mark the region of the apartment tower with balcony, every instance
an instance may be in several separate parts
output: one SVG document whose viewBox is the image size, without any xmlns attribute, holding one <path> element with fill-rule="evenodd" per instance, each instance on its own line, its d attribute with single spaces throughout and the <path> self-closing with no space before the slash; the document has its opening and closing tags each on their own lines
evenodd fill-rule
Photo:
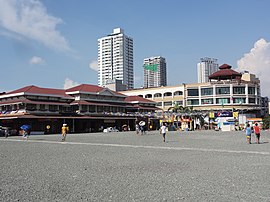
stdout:
<svg viewBox="0 0 270 202">
<path fill-rule="evenodd" d="M 125 85 L 127 89 L 133 89 L 134 85 L 134 81 L 133 58 L 133 39 L 124 34 L 124 30 L 120 28 L 114 28 L 113 33 L 99 39 L 98 40 L 98 85 L 103 86 L 114 81 L 118 80 L 122 81 L 122 84 Z"/>
<path fill-rule="evenodd" d="M 156 56 L 158 57 L 152 57 L 144 59 L 143 68 L 144 66 L 144 88 L 157 87 L 163 86 L 167 86 L 167 79 L 166 64 L 166 59 L 160 56 Z"/>
<path fill-rule="evenodd" d="M 209 76 L 215 72 L 218 71 L 218 66 L 217 59 L 205 57 L 206 58 L 201 58 L 201 62 L 199 63 L 197 63 L 197 69 L 198 83 L 204 83 L 209 81 Z"/>
</svg>

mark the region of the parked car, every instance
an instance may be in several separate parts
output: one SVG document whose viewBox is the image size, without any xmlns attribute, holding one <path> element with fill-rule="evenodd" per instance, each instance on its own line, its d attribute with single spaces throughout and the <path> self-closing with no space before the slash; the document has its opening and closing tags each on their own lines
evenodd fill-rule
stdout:
<svg viewBox="0 0 270 202">
<path fill-rule="evenodd" d="M 107 132 L 119 132 L 119 130 L 114 127 L 109 127 L 105 129 L 102 131 L 106 133 Z"/>
</svg>

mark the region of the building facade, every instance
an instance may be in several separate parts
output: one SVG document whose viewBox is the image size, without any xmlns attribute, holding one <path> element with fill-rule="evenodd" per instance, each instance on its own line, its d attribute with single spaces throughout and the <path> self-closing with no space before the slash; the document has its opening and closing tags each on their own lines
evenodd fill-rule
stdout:
<svg viewBox="0 0 270 202">
<path fill-rule="evenodd" d="M 249 113 L 254 115 L 254 117 L 259 117 L 263 114 L 261 113 L 262 105 L 262 100 L 260 88 L 260 81 L 252 74 L 246 72 L 242 74 L 231 70 L 231 66 L 225 64 L 220 67 L 220 70 L 209 76 L 210 80 L 204 83 L 184 84 L 179 85 L 144 89 L 136 89 L 129 91 L 122 91 L 121 93 L 128 95 L 137 95 L 157 102 L 157 106 L 166 112 L 177 104 L 184 107 L 191 107 L 195 110 L 208 112 L 213 111 L 222 111 L 226 110 L 231 111 L 237 111 L 243 113 Z"/>
<path fill-rule="evenodd" d="M 112 81 L 118 79 L 116 80 L 121 80 L 123 85 L 126 85 L 126 89 L 133 89 L 134 85 L 134 81 L 133 58 L 133 39 L 125 35 L 123 30 L 120 28 L 113 29 L 113 33 L 99 39 L 98 40 L 98 86 L 102 86 L 106 85 L 108 80 Z"/>
<path fill-rule="evenodd" d="M 167 86 L 167 71 L 166 62 L 165 58 L 161 57 L 162 56 L 158 56 L 156 57 L 152 57 L 144 59 L 143 68 L 144 66 L 144 88 L 158 87 L 163 86 Z"/>
<path fill-rule="evenodd" d="M 10 127 L 18 130 L 20 126 L 27 124 L 32 126 L 32 130 L 41 133 L 60 133 L 62 124 L 67 123 L 71 132 L 77 133 L 86 132 L 96 132 L 101 131 L 101 128 L 111 127 L 115 127 L 120 130 L 122 125 L 128 125 L 131 130 L 135 130 L 135 123 L 141 118 L 149 118 L 149 115 L 157 110 L 155 102 L 136 96 L 128 96 L 116 92 L 109 89 L 100 87 L 95 85 L 83 84 L 65 90 L 61 89 L 44 88 L 35 86 L 28 86 L 0 95 L 0 126 Z"/>
<path fill-rule="evenodd" d="M 211 58 L 210 58 L 204 57 L 206 58 L 201 58 L 201 62 L 197 64 L 197 69 L 198 83 L 204 83 L 209 81 L 209 79 L 208 77 L 215 72 L 218 71 L 218 66 L 217 59 Z"/>
</svg>

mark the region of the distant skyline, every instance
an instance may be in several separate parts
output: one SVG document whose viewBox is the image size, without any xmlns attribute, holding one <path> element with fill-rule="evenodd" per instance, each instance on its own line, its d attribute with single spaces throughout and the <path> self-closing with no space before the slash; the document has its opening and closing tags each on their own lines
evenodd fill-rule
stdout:
<svg viewBox="0 0 270 202">
<path fill-rule="evenodd" d="M 167 68 L 167 85 L 174 85 L 185 83 L 197 83 L 197 64 L 202 57 L 217 58 L 220 66 L 225 63 L 232 66 L 235 70 L 240 72 L 246 70 L 255 74 L 261 81 L 262 96 L 270 96 L 270 80 L 268 76 L 270 72 L 270 0 L 264 0 L 257 1 L 251 0 L 236 0 L 220 1 L 206 0 L 202 1 L 196 0 L 172 0 L 168 1 L 154 0 L 142 1 L 144 0 L 131 1 L 127 3 L 123 0 L 78 0 L 74 1 L 54 0 L 0 0 L 0 39 L 1 57 L 0 64 L 1 70 L 0 91 L 11 91 L 29 85 L 61 89 L 84 83 L 98 85 L 97 69 L 98 39 L 105 36 L 115 28 L 119 27 L 125 30 L 125 34 L 133 38 L 134 48 L 134 84 L 136 88 L 143 86 L 143 60 L 148 57 L 159 56 L 166 58 Z"/>
</svg>

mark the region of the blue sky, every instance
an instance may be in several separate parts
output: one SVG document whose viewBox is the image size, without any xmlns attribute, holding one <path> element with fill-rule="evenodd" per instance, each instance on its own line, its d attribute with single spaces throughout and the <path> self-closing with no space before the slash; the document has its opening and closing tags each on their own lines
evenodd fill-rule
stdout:
<svg viewBox="0 0 270 202">
<path fill-rule="evenodd" d="M 167 63 L 168 85 L 175 85 L 183 83 L 197 83 L 196 65 L 202 57 L 217 58 L 220 65 L 226 63 L 231 65 L 238 71 L 248 70 L 256 75 L 261 79 L 262 91 L 263 96 L 270 96 L 270 80 L 268 76 L 270 72 L 270 0 L 229 0 L 225 1 L 205 0 L 138 0 L 134 1 L 114 0 L 45 0 L 41 1 L 35 0 L 0 0 L 0 41 L 1 57 L 0 64 L 1 70 L 0 91 L 14 90 L 29 85 L 36 85 L 41 87 L 62 88 L 84 83 L 97 84 L 96 62 L 97 58 L 97 39 L 112 33 L 114 28 L 119 27 L 125 30 L 126 34 L 134 39 L 134 57 L 135 87 L 143 86 L 143 58 L 160 55 L 166 58 Z"/>
</svg>

